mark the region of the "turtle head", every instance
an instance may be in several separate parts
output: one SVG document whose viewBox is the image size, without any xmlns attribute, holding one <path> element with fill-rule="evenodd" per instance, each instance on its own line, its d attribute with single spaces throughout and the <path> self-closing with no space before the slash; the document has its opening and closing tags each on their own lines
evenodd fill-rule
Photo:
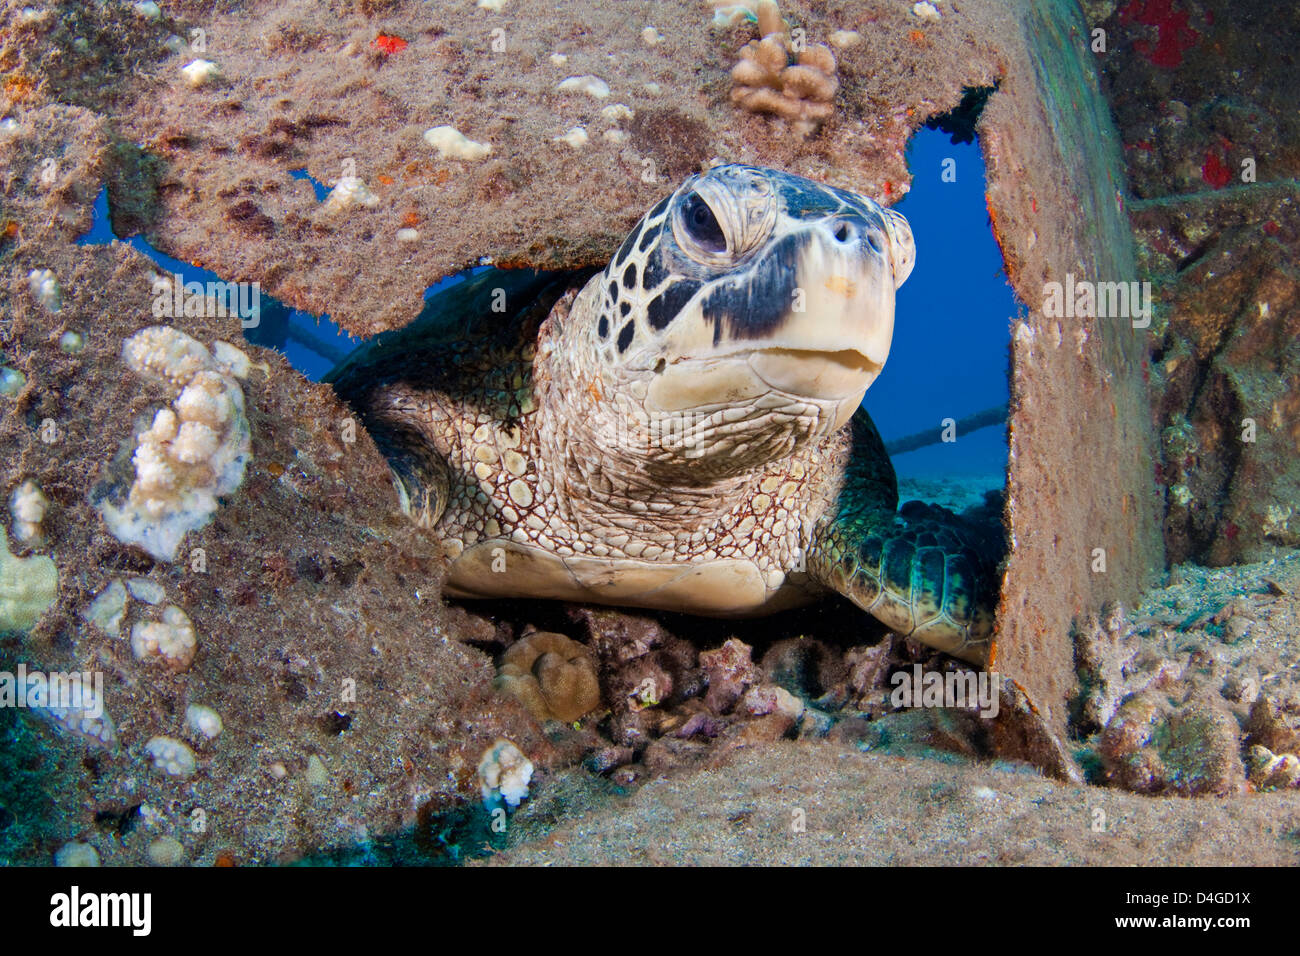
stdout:
<svg viewBox="0 0 1300 956">
<path fill-rule="evenodd" d="M 886 361 L 892 339 L 895 289 L 909 276 L 916 254 L 907 220 L 865 197 L 777 171 L 729 164 L 690 178 L 646 215 L 589 289 L 595 320 L 584 332 L 609 378 L 640 384 L 632 389 L 652 424 L 658 419 L 688 447 L 675 449 L 706 474 L 732 472 L 791 452 L 803 441 L 827 434 L 847 423 Z"/>
</svg>

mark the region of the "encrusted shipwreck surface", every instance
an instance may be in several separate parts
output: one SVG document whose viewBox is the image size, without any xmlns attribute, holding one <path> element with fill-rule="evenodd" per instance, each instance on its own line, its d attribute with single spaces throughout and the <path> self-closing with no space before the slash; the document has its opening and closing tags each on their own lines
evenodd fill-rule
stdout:
<svg viewBox="0 0 1300 956">
<path fill-rule="evenodd" d="M 0 501 L 32 482 L 47 502 L 23 557 L 46 556 L 58 569 L 52 605 L 0 634 L 0 667 L 103 673 L 103 717 L 69 709 L 40 722 L 0 707 L 0 860 L 220 864 L 286 861 L 318 853 L 405 862 L 393 835 L 413 835 L 419 861 L 457 862 L 468 849 L 436 819 L 486 795 L 512 808 L 510 845 L 544 834 L 558 816 L 597 810 L 590 833 L 613 832 L 624 818 L 671 829 L 693 799 L 726 816 L 713 833 L 760 834 L 765 813 L 786 833 L 794 810 L 816 812 L 810 786 L 848 801 L 809 825 L 825 829 L 870 801 L 904 828 L 923 827 L 928 798 L 955 806 L 926 846 L 941 847 L 951 826 L 980 834 L 992 862 L 1045 861 L 1019 849 L 1034 816 L 1061 860 L 1133 860 L 1141 838 L 1095 847 L 1064 841 L 1097 802 L 1081 784 L 1060 790 L 1028 768 L 1083 779 L 1067 739 L 1073 728 L 1119 777 L 1133 753 L 1101 739 L 1132 690 L 1122 661 L 1105 670 L 1126 692 L 1091 704 L 1092 724 L 1067 723 L 1076 688 L 1071 619 L 1133 597 L 1163 560 L 1143 359 L 1149 340 L 1126 319 L 1057 320 L 1040 309 L 1045 282 L 1136 279 L 1132 240 L 1118 202 L 1123 176 L 1073 4 L 967 0 L 923 17 L 901 0 L 782 4 L 785 25 L 834 50 L 803 113 L 733 103 L 733 69 L 758 30 L 744 15 L 712 27 L 707 3 L 513 0 L 495 11 L 464 2 L 165 2 L 156 18 L 130 4 L 57 1 L 38 8 L 3 7 L 0 97 Z M 978 125 L 989 168 L 989 209 L 1014 285 L 1032 313 L 1015 327 L 1007 524 L 1014 549 L 1002 592 L 998 668 L 1008 676 L 998 720 L 890 707 L 888 674 L 913 665 L 948 674 L 956 667 L 834 605 L 770 623 L 699 625 L 599 610 L 444 607 L 437 544 L 400 514 L 384 460 L 328 387 L 309 383 L 275 353 L 242 343 L 236 317 L 157 318 L 155 267 L 126 244 L 78 245 L 103 187 L 117 235 L 141 233 L 160 250 L 369 334 L 410 321 L 432 281 L 486 258 L 499 264 L 564 267 L 604 264 L 637 218 L 688 174 L 715 159 L 772 165 L 894 203 L 910 187 L 903 149 L 911 132 L 961 103 L 964 88 L 996 88 Z M 1246 755 L 1222 759 L 1212 792 L 1288 780 L 1291 715 L 1243 715 L 1241 696 L 1218 690 L 1211 721 L 1256 720 Z M 1117 813 L 1169 829 L 1155 845 L 1177 853 L 1201 809 L 1157 808 L 1108 792 Z M 200 350 L 192 377 L 159 379 L 130 345 L 158 336 Z M 154 520 L 184 494 L 202 488 L 198 511 L 160 536 L 104 519 L 132 506 Z M 1290 793 L 1260 804 L 1280 835 L 1300 826 Z M 773 858 L 829 860 L 831 850 L 781 843 Z M 673 777 L 610 809 L 611 795 L 666 773 Z M 809 782 L 764 798 L 773 773 Z M 493 660 L 514 645 L 517 669 L 498 678 Z M 910 760 L 842 756 L 846 747 L 903 754 Z M 994 770 L 966 764 L 991 754 L 1019 761 Z M 1288 858 L 1280 836 L 1255 858 Z M 532 639 L 522 621 L 565 635 Z M 322 203 L 301 171 L 333 191 Z M 1207 860 L 1233 851 L 1207 842 Z"/>
<path fill-rule="evenodd" d="M 506 733 L 540 763 L 552 752 L 519 703 L 493 693 L 489 657 L 452 639 L 438 597 L 439 566 L 430 543 L 399 514 L 385 464 L 364 434 L 344 431 L 349 414 L 326 387 L 308 383 L 276 354 L 248 347 L 265 370 L 251 369 L 242 383 L 251 455 L 242 485 L 222 500 L 210 523 L 189 531 L 174 563 L 117 540 L 101 518 L 98 506 L 133 483 L 137 428 L 178 397 L 174 386 L 133 373 L 123 356 L 124 342 L 154 325 L 152 264 L 124 245 L 85 247 L 73 243 L 90 226 L 92 201 L 115 160 L 103 121 L 76 107 L 49 106 L 21 113 L 21 128 L 0 138 L 0 159 L 5 170 L 4 215 L 18 236 L 5 242 L 0 304 L 3 363 L 24 373 L 26 386 L 0 406 L 0 457 L 5 495 L 26 480 L 36 483 L 50 503 L 41 523 L 41 553 L 22 560 L 55 564 L 60 583 L 52 605 L 37 620 L 5 620 L 0 638 L 0 671 L 100 672 L 107 726 L 51 710 L 45 722 L 12 707 L 0 707 L 0 858 L 47 864 L 66 840 L 90 841 L 104 862 L 146 862 L 149 843 L 167 834 L 181 840 L 186 863 L 272 861 L 414 824 L 419 808 L 477 798 L 476 761 L 496 736 Z M 205 342 L 239 338 L 237 319 L 185 318 L 186 333 Z M 54 314 L 29 292 L 28 272 L 50 268 L 62 288 L 62 308 Z M 46 185 L 34 174 L 44 156 L 59 156 L 58 178 Z M 211 739 L 212 719 L 186 721 L 192 706 L 216 712 L 223 730 Z M 59 344 L 68 331 L 84 337 L 84 348 L 69 354 Z M 324 782 L 307 776 L 311 761 L 324 767 Z M 190 638 L 180 624 L 174 607 L 194 628 Z M 115 725 L 115 736 L 102 740 L 98 728 Z"/>
<path fill-rule="evenodd" d="M 1070 650 L 1058 637 L 1071 618 L 1109 599 L 1132 600 L 1163 565 L 1158 499 L 1149 472 L 1154 445 L 1140 370 L 1144 343 L 1137 316 L 1053 315 L 1045 302 L 1050 283 L 1065 286 L 1073 277 L 1090 283 L 1135 281 L 1131 233 L 1121 217 L 1123 174 L 1107 106 L 1098 93 L 1076 11 L 1065 3 L 1024 4 L 1011 46 L 1016 53 L 979 126 L 989 167 L 988 206 L 1014 288 L 1029 310 L 1012 333 L 1012 403 L 1007 512 L 1012 558 L 1008 563 L 999 610 L 1001 669 L 1024 686 L 1034 710 L 1058 736 L 1065 730 L 1064 702 L 1075 682 Z M 1037 763 L 1050 767 L 1054 759 L 1030 742 Z M 1073 776 L 1068 758 L 1060 753 L 1054 772 Z"/>
<path fill-rule="evenodd" d="M 1150 333 L 1150 380 L 1162 447 L 1156 475 L 1167 491 L 1165 530 L 1171 561 L 1196 560 L 1216 566 L 1265 557 L 1273 546 L 1300 546 L 1300 184 L 1300 128 L 1295 111 L 1296 81 L 1289 64 L 1300 27 L 1300 9 L 1293 4 L 1240 4 L 1211 0 L 1184 0 L 1174 7 L 1146 12 L 1131 4 L 1096 20 L 1111 35 L 1112 51 L 1099 59 L 1107 94 L 1114 107 L 1134 196 L 1128 210 L 1138 239 L 1140 266 L 1155 288 L 1157 307 Z M 1161 91 L 1155 103 L 1147 90 Z"/>
<path fill-rule="evenodd" d="M 46 5 L 48 17 L 16 25 L 0 55 L 16 65 L 15 82 L 113 116 L 123 164 L 109 181 L 120 235 L 142 231 L 159 250 L 208 267 L 227 280 L 260 280 L 264 291 L 365 335 L 402 325 L 418 313 L 423 290 L 443 276 L 486 258 L 505 264 L 556 266 L 604 265 L 639 217 L 684 177 L 712 158 L 767 163 L 893 202 L 907 190 L 904 139 L 930 114 L 956 106 L 963 86 L 985 85 L 998 75 L 997 38 L 1015 29 L 992 2 L 923 31 L 907 4 L 877 0 L 823 12 L 801 2 L 782 5 L 783 15 L 822 41 L 836 31 L 857 31 L 867 40 L 837 51 L 839 87 L 834 110 L 815 142 L 731 103 L 731 70 L 758 29 L 752 22 L 710 28 L 708 6 L 698 0 L 632 0 L 611 11 L 589 2 L 514 0 L 497 13 L 459 0 L 368 3 L 165 3 L 163 18 L 123 30 L 110 10 L 66 0 Z M 94 72 L 48 75 L 57 65 L 87 61 L 63 19 L 86 32 L 113 31 L 122 61 L 137 66 L 108 88 Z M 377 201 L 333 213 L 316 200 L 311 184 L 290 174 L 300 169 L 328 187 L 355 176 Z M 436 149 L 424 133 L 445 125 L 492 151 Z M 212 81 L 192 86 L 181 69 L 198 56 L 220 69 Z M 580 126 L 586 145 L 576 149 L 561 137 Z M 163 45 L 170 34 L 190 42 L 175 54 Z"/>
</svg>

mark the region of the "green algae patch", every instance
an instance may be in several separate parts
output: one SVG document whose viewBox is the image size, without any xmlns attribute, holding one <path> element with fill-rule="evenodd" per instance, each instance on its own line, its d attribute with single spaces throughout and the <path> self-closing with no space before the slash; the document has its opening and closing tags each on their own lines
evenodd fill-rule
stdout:
<svg viewBox="0 0 1300 956">
<path fill-rule="evenodd" d="M 58 586 L 58 571 L 51 557 L 41 555 L 20 559 L 9 552 L 7 535 L 0 531 L 0 631 L 28 631 L 55 600 Z"/>
</svg>

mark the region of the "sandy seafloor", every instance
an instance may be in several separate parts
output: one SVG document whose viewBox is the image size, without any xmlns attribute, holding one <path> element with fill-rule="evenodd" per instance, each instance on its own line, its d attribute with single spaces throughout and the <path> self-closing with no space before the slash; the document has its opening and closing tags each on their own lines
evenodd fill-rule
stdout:
<svg viewBox="0 0 1300 956">
<path fill-rule="evenodd" d="M 537 865 L 677 865 L 681 864 L 866 865 L 1294 865 L 1300 861 L 1300 801 L 1293 792 L 1220 799 L 1146 798 L 1111 789 L 1054 783 L 1024 771 L 931 756 L 906 757 L 867 753 L 837 745 L 790 742 L 742 754 L 718 770 L 651 782 L 632 796 L 559 823 L 554 830 L 491 858 L 494 863 Z M 794 831 L 797 810 L 804 810 L 805 832 Z M 1099 810 L 1104 813 L 1104 830 L 1095 829 Z M 528 813 L 547 812 L 537 804 Z"/>
<path fill-rule="evenodd" d="M 915 499 L 943 507 L 958 513 L 982 504 L 988 492 L 1001 492 L 1005 483 L 1001 474 L 975 473 L 971 474 L 898 476 L 898 490 L 900 503 Z"/>
</svg>

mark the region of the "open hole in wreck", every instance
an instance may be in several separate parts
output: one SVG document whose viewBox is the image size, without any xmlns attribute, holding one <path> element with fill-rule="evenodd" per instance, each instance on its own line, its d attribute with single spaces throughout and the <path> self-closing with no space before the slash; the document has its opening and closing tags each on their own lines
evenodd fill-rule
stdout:
<svg viewBox="0 0 1300 956">
<path fill-rule="evenodd" d="M 932 122 L 941 132 L 922 130 L 913 155 L 914 192 L 899 208 L 912 220 L 922 258 L 932 264 L 911 283 L 912 297 L 899 300 L 895 345 L 886 375 L 869 390 L 865 402 L 896 454 L 922 460 L 903 476 L 900 500 L 919 498 L 958 511 L 980 511 L 979 519 L 998 521 L 1006 469 L 1007 351 L 1011 323 L 1017 311 L 985 210 L 982 162 L 972 138 L 962 132 L 972 130 L 987 96 L 977 92 L 969 104 Z M 673 636 L 689 634 L 698 649 L 712 647 L 738 636 L 755 651 L 755 662 L 792 692 L 832 709 L 843 708 L 848 680 L 841 655 L 858 647 L 879 645 L 888 630 L 843 600 L 829 599 L 814 607 L 740 622 L 634 610 L 617 624 L 601 611 L 534 601 L 493 599 L 460 605 L 476 619 L 461 628 L 474 634 L 469 641 L 495 654 L 534 628 L 582 636 L 594 648 L 607 647 L 609 630 L 638 632 L 668 660 L 690 652 L 673 648 Z M 678 661 L 678 674 L 660 679 L 675 691 L 661 703 L 682 703 L 698 682 L 698 671 Z M 909 644 L 910 658 L 939 664 L 935 653 Z"/>
</svg>

